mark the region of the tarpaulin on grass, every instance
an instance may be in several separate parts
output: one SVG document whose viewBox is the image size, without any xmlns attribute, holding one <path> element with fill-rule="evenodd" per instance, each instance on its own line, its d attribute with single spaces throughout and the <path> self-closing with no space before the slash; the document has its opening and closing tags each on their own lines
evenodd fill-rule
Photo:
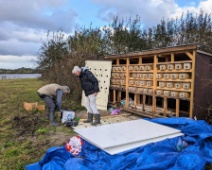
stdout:
<svg viewBox="0 0 212 170">
<path fill-rule="evenodd" d="M 212 126 L 208 125 L 205 121 L 201 120 L 197 121 L 187 118 L 157 118 L 153 119 L 145 119 L 153 122 L 165 125 L 181 130 L 186 136 L 169 139 L 164 140 L 160 142 L 153 143 L 134 149 L 120 153 L 121 154 L 111 155 L 84 140 L 84 144 L 81 152 L 78 156 L 74 156 L 66 150 L 65 146 L 59 147 L 53 147 L 48 150 L 44 156 L 39 162 L 25 166 L 27 170 L 124 170 L 128 169 L 133 170 L 151 170 L 155 169 L 160 170 L 175 170 L 179 169 L 194 170 L 204 170 L 206 163 L 212 163 Z"/>
</svg>

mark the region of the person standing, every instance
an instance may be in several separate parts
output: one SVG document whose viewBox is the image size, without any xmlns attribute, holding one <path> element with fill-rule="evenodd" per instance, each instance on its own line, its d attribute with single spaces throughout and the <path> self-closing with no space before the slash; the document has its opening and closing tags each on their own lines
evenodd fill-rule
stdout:
<svg viewBox="0 0 212 170">
<path fill-rule="evenodd" d="M 101 124 L 100 123 L 100 114 L 97 109 L 96 104 L 96 97 L 99 91 L 98 82 L 98 81 L 92 72 L 91 72 L 85 67 L 79 68 L 78 66 L 74 66 L 72 72 L 75 76 L 79 77 L 81 84 L 81 86 L 85 93 L 86 98 L 85 99 L 85 104 L 87 111 L 87 120 L 84 121 L 84 123 L 90 123 L 93 125 Z M 93 121 L 93 116 L 95 119 L 94 123 Z"/>
<path fill-rule="evenodd" d="M 48 116 L 50 123 L 50 125 L 57 126 L 60 124 L 56 122 L 55 121 L 55 111 L 58 110 L 62 116 L 61 104 L 62 106 L 62 99 L 63 93 L 70 93 L 70 88 L 67 86 L 63 86 L 56 84 L 49 84 L 47 85 L 46 85 L 37 90 L 38 94 L 41 99 L 45 101 L 49 110 L 48 111 Z"/>
</svg>

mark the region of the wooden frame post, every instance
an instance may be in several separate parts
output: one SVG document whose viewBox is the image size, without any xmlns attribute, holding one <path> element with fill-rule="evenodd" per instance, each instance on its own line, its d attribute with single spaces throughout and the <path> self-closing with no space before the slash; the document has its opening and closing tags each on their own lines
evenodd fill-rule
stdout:
<svg viewBox="0 0 212 170">
<path fill-rule="evenodd" d="M 125 107 L 128 108 L 129 104 L 129 66 L 130 62 L 129 58 L 127 58 L 126 65 L 126 103 Z"/>
<path fill-rule="evenodd" d="M 164 112 L 164 116 L 166 116 L 167 110 L 167 98 L 165 96 L 163 99 L 163 106 Z"/>
<path fill-rule="evenodd" d="M 154 55 L 154 59 L 153 70 L 153 85 L 152 100 L 152 113 L 155 114 L 156 112 L 156 96 L 155 93 L 156 95 L 157 80 L 156 81 L 157 67 L 158 59 L 157 55 Z"/>
<path fill-rule="evenodd" d="M 116 90 L 113 90 L 113 103 L 116 103 Z"/>
<path fill-rule="evenodd" d="M 192 118 L 193 118 L 193 109 L 194 95 L 194 90 L 195 76 L 196 59 L 196 50 L 193 50 L 192 65 L 192 72 L 191 83 L 190 102 L 189 117 Z"/>
<path fill-rule="evenodd" d="M 179 113 L 180 105 L 180 100 L 178 99 L 176 99 L 176 117 L 179 117 Z"/>
<path fill-rule="evenodd" d="M 145 111 L 145 106 L 146 100 L 146 96 L 147 95 L 143 94 L 143 103 L 142 101 L 143 105 L 143 111 Z"/>
</svg>

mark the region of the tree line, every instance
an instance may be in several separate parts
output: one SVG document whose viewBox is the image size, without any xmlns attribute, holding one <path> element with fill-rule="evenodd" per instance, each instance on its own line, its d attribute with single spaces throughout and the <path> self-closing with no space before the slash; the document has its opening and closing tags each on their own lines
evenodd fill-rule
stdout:
<svg viewBox="0 0 212 170">
<path fill-rule="evenodd" d="M 137 16 L 134 18 L 128 18 L 124 19 L 117 17 L 113 18 L 112 23 L 107 26 L 94 28 L 85 28 L 77 30 L 67 38 L 64 38 L 64 34 L 62 30 L 58 30 L 57 32 L 47 32 L 47 41 L 42 43 L 41 47 L 37 55 L 38 57 L 38 69 L 41 70 L 43 78 L 48 81 L 61 84 L 65 84 L 71 87 L 71 93 L 69 97 L 71 98 L 73 102 L 79 103 L 81 96 L 80 84 L 71 73 L 71 71 L 74 65 L 83 66 L 86 60 L 103 60 L 106 55 L 120 54 L 157 48 L 197 43 L 202 50 L 212 53 L 212 26 L 211 15 L 201 10 L 200 13 L 195 15 L 189 12 L 185 14 L 183 12 L 180 18 L 170 19 L 167 20 L 163 19 L 159 23 L 152 27 L 148 28 L 142 28 L 141 18 Z"/>
<path fill-rule="evenodd" d="M 21 67 L 23 68 L 13 69 L 0 69 L 0 74 L 35 74 L 40 73 L 40 70 L 38 69 L 27 68 Z"/>
</svg>

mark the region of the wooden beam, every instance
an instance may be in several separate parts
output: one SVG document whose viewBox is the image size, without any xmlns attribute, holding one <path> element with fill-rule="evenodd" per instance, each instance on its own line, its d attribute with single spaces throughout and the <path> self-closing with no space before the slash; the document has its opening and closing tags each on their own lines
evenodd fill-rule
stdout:
<svg viewBox="0 0 212 170">
<path fill-rule="evenodd" d="M 187 52 L 186 51 L 186 55 L 192 60 L 193 59 L 193 55 L 191 53 Z"/>
<path fill-rule="evenodd" d="M 174 53 L 171 53 L 171 62 L 174 62 Z"/>
<path fill-rule="evenodd" d="M 125 86 L 126 90 L 126 103 L 125 107 L 128 108 L 129 104 L 129 66 L 130 62 L 129 58 L 127 58 L 126 65 L 126 88 Z"/>
<path fill-rule="evenodd" d="M 121 100 L 121 91 L 118 91 L 118 102 L 122 101 Z"/>
<path fill-rule="evenodd" d="M 118 59 L 116 59 L 116 65 L 119 65 L 120 64 L 120 60 Z"/>
<path fill-rule="evenodd" d="M 139 64 L 142 64 L 142 57 L 139 57 Z"/>
<path fill-rule="evenodd" d="M 177 99 L 176 100 L 176 117 L 179 117 L 179 113 L 180 103 L 179 101 L 181 100 Z"/>
<path fill-rule="evenodd" d="M 145 111 L 145 106 L 146 100 L 146 96 L 147 95 L 143 94 L 143 111 Z"/>
<path fill-rule="evenodd" d="M 165 96 L 163 99 L 163 106 L 164 112 L 164 116 L 166 116 L 167 110 L 167 98 Z"/>
<path fill-rule="evenodd" d="M 126 54 L 114 55 L 110 56 L 106 56 L 105 59 L 122 58 L 132 57 L 136 57 L 140 56 L 145 55 L 148 57 L 148 55 L 152 55 L 157 54 L 166 53 L 181 52 L 185 52 L 189 50 L 195 50 L 197 49 L 197 45 L 185 45 L 183 46 L 168 47 L 157 49 L 149 50 L 138 52 L 130 53 Z"/>
<path fill-rule="evenodd" d="M 113 90 L 113 103 L 116 103 L 116 90 Z"/>
<path fill-rule="evenodd" d="M 153 114 L 156 113 L 156 98 L 155 94 L 156 94 L 157 81 L 156 77 L 157 71 L 157 67 L 158 59 L 157 55 L 154 55 L 154 59 L 153 70 L 153 90 L 152 94 L 153 92 L 152 97 L 152 110 Z"/>
<path fill-rule="evenodd" d="M 137 102 L 137 95 L 138 94 L 134 93 L 134 107 L 136 110 Z"/>
<path fill-rule="evenodd" d="M 190 100 L 190 104 L 189 117 L 192 118 L 193 118 L 193 106 L 194 102 L 193 104 L 194 100 L 194 90 L 195 76 L 196 61 L 196 50 L 193 50 L 192 66 L 192 73 L 191 78 L 192 82 L 191 80 L 191 85 Z"/>
<path fill-rule="evenodd" d="M 138 94 L 137 103 L 140 104 L 140 94 Z"/>
</svg>

